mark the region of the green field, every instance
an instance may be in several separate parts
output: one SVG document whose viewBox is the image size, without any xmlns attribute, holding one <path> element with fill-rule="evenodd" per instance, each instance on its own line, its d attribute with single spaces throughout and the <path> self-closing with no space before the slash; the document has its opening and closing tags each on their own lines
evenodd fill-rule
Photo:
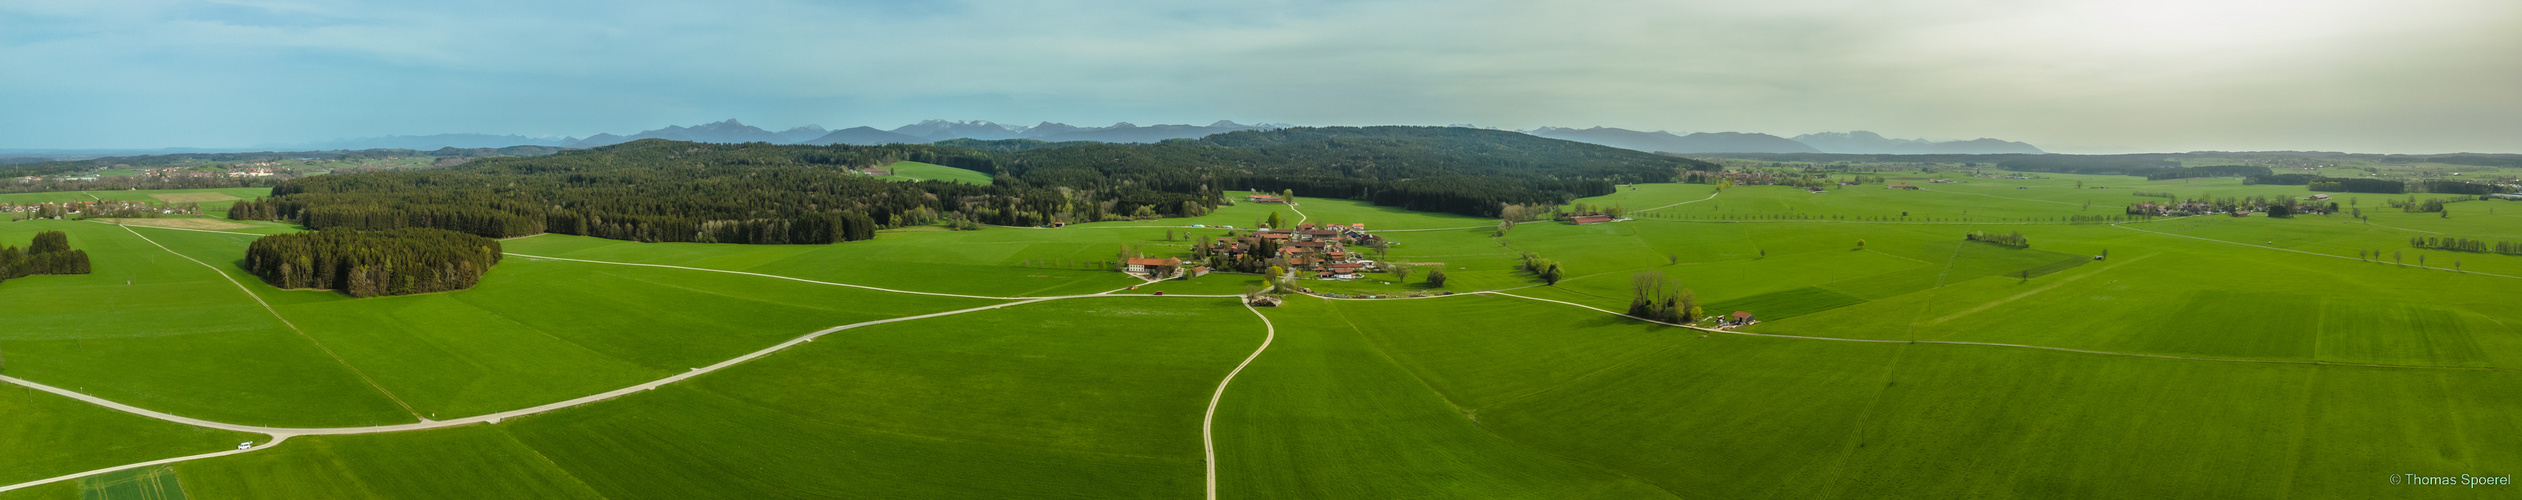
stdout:
<svg viewBox="0 0 2522 500">
<path fill-rule="evenodd" d="M 933 180 L 978 185 L 987 185 L 993 182 L 989 174 L 976 171 L 933 164 L 909 161 L 900 161 L 884 167 L 892 173 L 879 178 L 893 180 L 916 181 Z"/>
<path fill-rule="evenodd" d="M 1198 218 L 1100 222 L 1057 228 L 891 229 L 871 240 L 821 246 L 642 243 L 548 234 L 502 241 L 510 255 L 474 290 L 361 300 L 326 291 L 271 289 L 236 262 L 255 235 L 296 229 L 261 223 L 227 233 L 69 221 L 0 222 L 0 244 L 22 245 L 37 231 L 62 230 L 94 259 L 94 275 L 29 277 L 0 283 L 2 373 L 154 410 L 236 424 L 352 427 L 479 415 L 566 400 L 687 372 L 835 326 L 951 311 L 969 312 L 853 328 L 657 389 L 501 422 L 413 432 L 293 438 L 268 450 L 2 492 L 0 499 L 157 494 L 165 498 L 827 497 L 1118 498 L 1202 496 L 1204 424 L 1212 424 L 1220 498 L 1562 498 L 1927 497 L 2317 498 L 2506 496 L 2512 489 L 2392 487 L 2389 474 L 2503 475 L 2522 468 L 2522 376 L 2522 256 L 2409 248 L 2411 235 L 2522 242 L 2522 202 L 2450 203 L 2447 215 L 2380 208 L 2381 195 L 2345 195 L 2370 216 L 2207 217 L 2075 224 L 2068 217 L 2118 214 L 2136 191 L 2303 196 L 2304 187 L 2058 174 L 1996 180 L 1945 172 L 1884 173 L 1928 188 L 1914 192 L 1855 185 L 1817 194 L 1784 187 L 1642 184 L 1581 202 L 1640 211 L 1635 220 L 1583 226 L 1537 220 L 1496 235 L 1496 219 L 1412 212 L 1298 193 L 1298 205 L 1239 203 Z M 1258 317 L 1232 299 L 1181 295 L 1242 294 L 1260 278 L 1228 273 L 1148 284 L 1105 268 L 1123 246 L 1167 256 L 1276 212 L 1291 220 L 1366 224 L 1397 243 L 1384 260 L 1445 268 L 1451 283 L 1304 281 L 1318 291 L 1350 295 L 1458 292 L 1421 300 L 1295 297 Z M 0 385 L 1 433 L 0 474 L 23 481 L 125 463 L 221 450 L 261 436 L 189 428 Z M 1625 311 L 1634 275 L 1651 270 L 1682 283 L 1708 314 L 1755 312 L 1746 335 L 1656 325 L 1578 306 Z M 1554 286 L 1514 267 L 1524 252 L 1557 260 L 1568 274 Z M 1970 231 L 2022 232 L 2029 249 L 1964 241 Z M 1220 382 L 1263 342 L 1273 337 L 1203 417 Z"/>
<path fill-rule="evenodd" d="M 0 454 L 0 484 L 11 484 L 144 461 L 232 449 L 240 442 L 267 442 L 261 435 L 205 429 L 129 415 L 68 398 L 12 385 L 0 388 L 0 414 L 9 416 L 0 420 L 0 448 L 9 452 Z M 0 375 L 17 376 L 13 367 Z"/>
</svg>

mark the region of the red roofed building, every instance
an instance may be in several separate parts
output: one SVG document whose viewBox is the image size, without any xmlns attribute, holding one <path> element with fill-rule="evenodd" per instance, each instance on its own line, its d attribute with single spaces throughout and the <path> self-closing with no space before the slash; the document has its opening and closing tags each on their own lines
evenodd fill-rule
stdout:
<svg viewBox="0 0 2522 500">
<path fill-rule="evenodd" d="M 1133 274 L 1138 274 L 1153 277 L 1170 277 L 1180 270 L 1181 262 L 1180 258 L 1131 258 L 1126 261 L 1126 271 Z"/>
<path fill-rule="evenodd" d="M 1285 203 L 1284 199 L 1274 195 L 1254 194 L 1247 199 L 1252 202 L 1265 203 Z"/>
<path fill-rule="evenodd" d="M 1610 221 L 1612 217 L 1601 215 L 1582 215 L 1569 218 L 1571 222 L 1578 225 L 1585 225 L 1601 223 Z"/>
</svg>

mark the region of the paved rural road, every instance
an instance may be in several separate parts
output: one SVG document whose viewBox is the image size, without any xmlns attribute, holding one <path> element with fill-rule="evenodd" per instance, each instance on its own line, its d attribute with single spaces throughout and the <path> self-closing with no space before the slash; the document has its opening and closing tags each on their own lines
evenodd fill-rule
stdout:
<svg viewBox="0 0 2522 500">
<path fill-rule="evenodd" d="M 1217 500 L 1217 462 L 1214 451 L 1214 442 L 1212 430 L 1215 411 L 1228 386 L 1241 370 L 1250 364 L 1268 348 L 1275 339 L 1275 328 L 1268 318 L 1247 302 L 1244 306 L 1261 319 L 1265 326 L 1265 341 L 1255 351 L 1239 364 L 1222 380 L 1213 394 L 1203 418 L 1202 431 L 1204 454 L 1204 461 L 1206 468 L 1206 499 Z"/>
</svg>

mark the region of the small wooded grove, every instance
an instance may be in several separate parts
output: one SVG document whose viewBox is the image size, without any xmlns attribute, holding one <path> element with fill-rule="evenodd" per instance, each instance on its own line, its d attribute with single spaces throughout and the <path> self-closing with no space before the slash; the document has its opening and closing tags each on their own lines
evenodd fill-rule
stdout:
<svg viewBox="0 0 2522 500">
<path fill-rule="evenodd" d="M 1974 231 L 1966 235 L 1966 240 L 1988 243 L 2013 248 L 2025 248 L 2029 247 L 2028 240 L 2019 232 L 2011 232 L 2004 234 L 1991 233 L 1979 231 Z"/>
<path fill-rule="evenodd" d="M 312 228 L 385 229 L 425 226 L 499 238 L 547 232 L 651 242 L 826 243 L 871 238 L 877 229 L 953 220 L 1012 226 L 1203 215 L 1228 201 L 1225 191 L 1247 190 L 1363 200 L 1415 210 L 1493 216 L 1505 204 L 1561 204 L 1576 198 L 1609 194 L 1618 183 L 1671 182 L 1686 171 L 1715 169 L 1713 163 L 1499 131 L 1428 127 L 1331 127 L 1239 132 L 1156 144 L 1042 143 L 1035 141 L 954 142 L 963 145 L 783 146 L 764 144 L 708 144 L 650 140 L 535 157 L 491 158 L 439 169 L 304 177 L 280 183 L 269 198 L 239 202 L 229 212 L 234 219 L 295 221 Z M 899 161 L 924 161 L 993 174 L 990 185 L 886 181 L 855 172 Z"/>
<path fill-rule="evenodd" d="M 51 275 L 86 274 L 90 272 L 90 263 L 87 254 L 82 250 L 70 248 L 66 234 L 60 231 L 47 231 L 36 234 L 29 248 L 10 246 L 0 247 L 0 281 L 32 275 Z"/>
<path fill-rule="evenodd" d="M 275 287 L 298 289 L 333 289 L 354 297 L 415 294 L 472 288 L 502 256 L 500 242 L 488 238 L 441 229 L 419 228 L 372 230 L 336 228 L 261 237 L 247 248 L 246 268 Z"/>
<path fill-rule="evenodd" d="M 2511 255 L 2522 255 L 2522 243 L 2506 241 L 2497 241 L 2492 243 L 2482 240 L 2448 237 L 2411 237 L 2410 242 L 2412 247 L 2421 248 L 2484 253 L 2488 252 Z"/>
</svg>

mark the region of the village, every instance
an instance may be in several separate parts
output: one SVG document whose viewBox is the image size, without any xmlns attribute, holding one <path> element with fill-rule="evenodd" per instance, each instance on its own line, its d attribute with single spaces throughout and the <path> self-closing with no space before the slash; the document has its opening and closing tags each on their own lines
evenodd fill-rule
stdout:
<svg viewBox="0 0 2522 500">
<path fill-rule="evenodd" d="M 1364 258 L 1364 252 L 1380 253 L 1390 244 L 1380 236 L 1367 233 L 1365 224 L 1320 224 L 1305 222 L 1286 229 L 1261 227 L 1248 231 L 1229 230 L 1223 237 L 1201 236 L 1191 248 L 1189 259 L 1140 257 L 1127 259 L 1122 271 L 1151 280 L 1191 278 L 1218 270 L 1262 275 L 1275 267 L 1303 277 L 1344 280 L 1357 279 L 1363 274 L 1383 270 L 1379 262 Z"/>
<path fill-rule="evenodd" d="M 0 213 L 8 213 L 11 219 L 69 219 L 99 217 L 128 218 L 142 218 L 169 215 L 197 215 L 201 213 L 198 203 L 173 203 L 155 204 L 144 202 L 100 200 L 56 203 L 50 202 L 21 204 L 0 202 Z"/>
</svg>

